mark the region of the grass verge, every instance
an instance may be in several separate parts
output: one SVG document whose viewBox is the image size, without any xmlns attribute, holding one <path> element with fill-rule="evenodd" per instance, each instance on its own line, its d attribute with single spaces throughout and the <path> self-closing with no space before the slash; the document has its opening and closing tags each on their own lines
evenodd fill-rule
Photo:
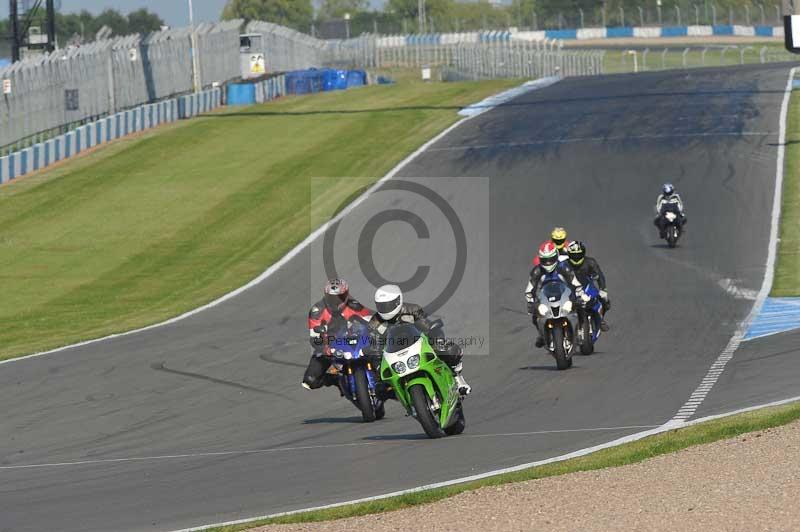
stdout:
<svg viewBox="0 0 800 532">
<path fill-rule="evenodd" d="M 312 231 L 308 205 L 323 194 L 333 207 L 368 183 L 374 182 L 417 147 L 457 120 L 457 109 L 520 83 L 512 80 L 454 83 L 425 83 L 406 80 L 393 85 L 285 99 L 250 108 L 228 108 L 208 116 L 121 141 L 49 171 L 0 188 L 0 360 L 149 325 L 200 306 L 254 278 Z M 328 177 L 329 188 L 310 190 L 311 178 Z"/>
<path fill-rule="evenodd" d="M 732 46 L 728 45 L 720 45 L 708 46 L 706 53 L 703 53 L 704 46 L 693 45 L 668 47 L 660 46 L 651 47 L 645 57 L 641 46 L 637 47 L 637 64 L 640 72 L 645 71 L 706 67 L 732 66 L 744 64 L 757 64 L 761 62 L 761 50 L 766 47 L 765 58 L 768 62 L 797 60 L 777 43 Z M 628 49 L 621 47 L 606 50 L 604 61 L 604 72 L 609 74 L 633 72 L 634 68 L 633 56 L 627 53 Z M 686 53 L 684 62 L 684 51 L 687 47 L 690 50 Z"/>
<path fill-rule="evenodd" d="M 719 440 L 732 438 L 742 434 L 787 424 L 800 418 L 800 402 L 787 405 L 740 414 L 649 437 L 638 441 L 607 449 L 582 457 L 458 485 L 419 492 L 381 500 L 251 522 L 247 524 L 214 528 L 210 532 L 236 532 L 270 524 L 286 524 L 327 521 L 390 511 L 438 501 L 460 493 L 484 487 L 531 480 L 576 472 L 628 465 L 697 445 L 711 443 Z"/>
<path fill-rule="evenodd" d="M 800 296 L 800 235 L 797 230 L 800 226 L 800 96 L 794 94 L 790 100 L 787 122 L 787 127 L 785 145 L 785 168 L 782 195 L 780 230 L 780 238 L 777 261 L 771 296 L 776 297 Z"/>
</svg>

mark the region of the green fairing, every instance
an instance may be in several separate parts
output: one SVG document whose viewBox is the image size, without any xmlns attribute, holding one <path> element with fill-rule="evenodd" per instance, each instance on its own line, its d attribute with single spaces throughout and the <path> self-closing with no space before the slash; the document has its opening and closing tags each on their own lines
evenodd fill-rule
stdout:
<svg viewBox="0 0 800 532">
<path fill-rule="evenodd" d="M 421 338 L 422 344 L 420 352 L 420 366 L 412 373 L 407 373 L 400 377 L 383 357 L 380 370 L 381 378 L 392 386 L 399 401 L 410 414 L 411 410 L 411 399 L 408 391 L 412 385 L 419 384 L 423 386 L 431 400 L 438 396 L 441 407 L 439 414 L 439 425 L 443 430 L 456 421 L 456 414 L 459 395 L 453 372 L 436 354 L 429 342 L 427 336 L 423 334 Z M 391 373 L 389 378 L 384 377 L 387 370 Z"/>
</svg>

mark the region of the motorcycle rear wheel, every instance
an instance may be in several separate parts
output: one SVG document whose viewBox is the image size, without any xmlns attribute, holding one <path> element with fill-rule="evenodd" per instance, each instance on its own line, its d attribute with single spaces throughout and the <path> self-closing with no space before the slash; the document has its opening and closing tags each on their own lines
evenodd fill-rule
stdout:
<svg viewBox="0 0 800 532">
<path fill-rule="evenodd" d="M 416 413 L 416 417 L 423 429 L 429 438 L 435 439 L 443 437 L 445 434 L 434 417 L 430 407 L 430 401 L 426 390 L 421 384 L 414 384 L 409 389 L 409 394 Z"/>
</svg>

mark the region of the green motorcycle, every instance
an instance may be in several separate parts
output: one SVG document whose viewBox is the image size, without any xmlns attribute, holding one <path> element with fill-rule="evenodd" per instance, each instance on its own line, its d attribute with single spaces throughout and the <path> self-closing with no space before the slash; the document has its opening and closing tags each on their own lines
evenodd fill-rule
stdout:
<svg viewBox="0 0 800 532">
<path fill-rule="evenodd" d="M 427 435 L 431 438 L 438 438 L 448 435 L 456 435 L 462 433 L 465 427 L 465 420 L 462 403 L 453 372 L 436 354 L 429 341 L 428 336 L 420 331 L 414 324 L 404 323 L 390 327 L 386 332 L 385 345 L 380 370 L 381 379 L 390 385 L 397 399 L 406 409 L 409 414 L 417 419 Z M 441 321 L 435 321 L 432 326 L 432 330 L 441 326 Z"/>
</svg>

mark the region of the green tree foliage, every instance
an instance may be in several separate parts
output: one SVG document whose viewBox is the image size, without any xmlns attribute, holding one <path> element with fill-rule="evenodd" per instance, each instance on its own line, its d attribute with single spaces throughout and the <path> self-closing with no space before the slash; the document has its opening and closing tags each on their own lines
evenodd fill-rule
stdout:
<svg viewBox="0 0 800 532">
<path fill-rule="evenodd" d="M 321 6 L 318 16 L 321 20 L 339 19 L 343 18 L 346 13 L 354 17 L 358 14 L 366 11 L 369 4 L 368 0 L 324 0 Z"/>
<path fill-rule="evenodd" d="M 228 20 L 240 18 L 248 21 L 257 20 L 278 24 L 306 32 L 309 31 L 313 17 L 313 8 L 310 0 L 229 0 L 222 12 L 222 20 Z"/>
<path fill-rule="evenodd" d="M 139 33 L 144 34 L 160 30 L 160 27 L 164 25 L 164 21 L 157 15 L 148 11 L 147 9 L 142 8 L 128 14 L 128 25 L 130 33 Z"/>
</svg>

